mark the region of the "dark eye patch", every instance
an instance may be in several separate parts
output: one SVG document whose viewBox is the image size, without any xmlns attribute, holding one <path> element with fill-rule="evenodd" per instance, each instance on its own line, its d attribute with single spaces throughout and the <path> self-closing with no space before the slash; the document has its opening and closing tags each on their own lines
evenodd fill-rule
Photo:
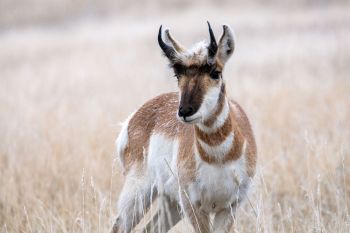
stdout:
<svg viewBox="0 0 350 233">
<path fill-rule="evenodd" d="M 185 70 L 185 66 L 181 65 L 183 64 L 176 63 L 171 65 L 174 71 L 175 75 L 175 76 L 179 77 L 179 76 L 184 74 Z"/>
<path fill-rule="evenodd" d="M 213 79 L 219 79 L 221 76 L 221 72 L 219 71 L 214 70 L 214 72 L 213 70 L 210 74 L 210 77 Z"/>
<path fill-rule="evenodd" d="M 176 63 L 171 65 L 174 70 L 175 74 L 176 77 L 180 77 L 182 75 L 190 76 L 194 76 L 202 74 L 207 74 L 211 75 L 215 70 L 216 69 L 216 65 L 211 65 L 207 64 L 198 66 L 199 65 L 196 65 L 186 66 L 180 63 Z"/>
</svg>

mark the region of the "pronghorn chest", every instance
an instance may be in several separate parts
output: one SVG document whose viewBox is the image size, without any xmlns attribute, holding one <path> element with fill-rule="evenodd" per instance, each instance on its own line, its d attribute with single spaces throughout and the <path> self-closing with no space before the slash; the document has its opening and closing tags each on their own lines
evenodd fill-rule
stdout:
<svg viewBox="0 0 350 233">
<path fill-rule="evenodd" d="M 245 164 L 243 156 L 239 159 L 223 165 L 219 165 L 209 164 L 198 159 L 197 162 L 197 172 L 195 181 L 190 185 L 189 192 L 192 203 L 199 204 L 202 210 L 209 213 L 214 212 L 214 213 L 229 207 L 236 202 L 238 202 L 246 192 L 247 185 L 249 180 L 246 174 Z"/>
</svg>

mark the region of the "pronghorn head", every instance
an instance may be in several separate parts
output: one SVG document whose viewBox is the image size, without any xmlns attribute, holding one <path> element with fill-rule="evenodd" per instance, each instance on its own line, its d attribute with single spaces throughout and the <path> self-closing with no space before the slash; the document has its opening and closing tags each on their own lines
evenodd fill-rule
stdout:
<svg viewBox="0 0 350 233">
<path fill-rule="evenodd" d="M 162 36 L 162 26 L 160 26 L 158 37 L 159 44 L 165 55 L 169 60 L 171 65 L 178 80 L 179 92 L 179 98 L 178 119 L 187 123 L 194 123 L 205 122 L 215 111 L 221 96 L 225 94 L 225 89 L 222 74 L 223 69 L 225 64 L 232 54 L 234 50 L 234 39 L 233 34 L 229 26 L 223 25 L 223 33 L 217 45 L 217 43 L 209 22 L 208 22 L 210 41 L 209 43 L 201 42 L 188 50 L 179 44 L 170 34 L 167 28 Z"/>
</svg>

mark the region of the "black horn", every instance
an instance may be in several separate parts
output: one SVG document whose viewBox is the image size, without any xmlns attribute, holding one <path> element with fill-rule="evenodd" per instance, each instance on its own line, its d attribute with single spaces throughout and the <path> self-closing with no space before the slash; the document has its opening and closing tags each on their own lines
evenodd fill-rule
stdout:
<svg viewBox="0 0 350 233">
<path fill-rule="evenodd" d="M 211 60 L 214 57 L 218 49 L 218 48 L 215 37 L 210 24 L 208 20 L 207 22 L 209 30 L 210 38 L 210 43 L 208 47 L 208 56 Z"/>
<path fill-rule="evenodd" d="M 172 61 L 174 61 L 176 57 L 176 52 L 173 47 L 170 46 L 165 43 L 162 38 L 162 24 L 159 29 L 158 37 L 158 41 L 159 45 L 163 51 L 165 56 L 169 58 Z"/>
</svg>

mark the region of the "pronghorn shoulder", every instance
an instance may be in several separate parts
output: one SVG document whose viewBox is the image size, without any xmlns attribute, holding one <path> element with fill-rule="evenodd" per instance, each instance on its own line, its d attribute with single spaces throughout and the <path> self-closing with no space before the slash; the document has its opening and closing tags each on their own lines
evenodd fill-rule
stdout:
<svg viewBox="0 0 350 233">
<path fill-rule="evenodd" d="M 248 174 L 251 178 L 254 174 L 257 160 L 257 148 L 254 136 L 250 122 L 246 114 L 243 109 L 236 101 L 232 100 L 230 100 L 230 105 L 231 103 L 232 110 L 236 124 L 235 124 L 237 128 L 236 131 L 239 131 L 243 139 L 242 141 L 247 141 L 246 155 Z"/>
<path fill-rule="evenodd" d="M 178 105 L 178 94 L 175 92 L 168 93 L 162 94 L 151 99 L 146 102 L 138 109 L 130 120 L 129 125 L 129 131 L 132 131 L 137 128 L 142 128 L 143 130 L 147 129 L 153 130 L 157 123 L 161 123 L 175 113 Z"/>
<path fill-rule="evenodd" d="M 178 103 L 178 94 L 174 92 L 160 95 L 146 102 L 136 111 L 127 118 L 122 125 L 122 127 L 116 142 L 117 153 L 122 165 L 126 171 L 133 165 L 143 161 L 145 153 L 148 149 L 150 137 L 155 133 L 159 133 L 168 134 L 176 128 L 176 111 Z"/>
<path fill-rule="evenodd" d="M 234 100 L 230 99 L 231 114 L 237 124 L 242 130 L 243 131 L 251 131 L 251 128 L 249 120 L 245 112 L 241 106 Z"/>
</svg>

